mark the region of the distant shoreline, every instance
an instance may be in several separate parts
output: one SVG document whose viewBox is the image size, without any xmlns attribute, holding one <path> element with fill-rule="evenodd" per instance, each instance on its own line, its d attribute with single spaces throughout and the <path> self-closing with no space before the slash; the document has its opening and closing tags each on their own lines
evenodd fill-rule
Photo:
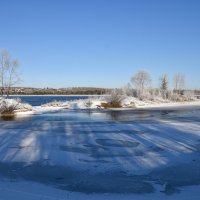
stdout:
<svg viewBox="0 0 200 200">
<path fill-rule="evenodd" d="M 108 96 L 106 94 L 100 95 L 60 95 L 54 94 L 56 95 L 49 94 L 51 95 L 44 94 L 46 95 L 8 95 L 12 97 L 15 96 L 31 96 L 29 97 L 34 96 Z"/>
</svg>

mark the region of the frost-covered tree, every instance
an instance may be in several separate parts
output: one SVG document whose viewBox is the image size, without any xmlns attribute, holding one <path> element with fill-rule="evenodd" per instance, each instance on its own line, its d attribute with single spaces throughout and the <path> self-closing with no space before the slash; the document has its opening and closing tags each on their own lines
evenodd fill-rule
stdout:
<svg viewBox="0 0 200 200">
<path fill-rule="evenodd" d="M 5 85 L 6 73 L 7 72 L 10 60 L 10 58 L 9 53 L 5 50 L 1 50 L 0 53 L 0 73 L 1 93 L 2 97 L 4 94 L 4 89 Z"/>
<path fill-rule="evenodd" d="M 21 82 L 21 80 L 20 76 L 18 72 L 19 67 L 19 63 L 18 60 L 12 60 L 10 64 L 7 71 L 6 87 L 7 91 L 6 89 L 6 93 L 7 97 L 9 95 L 11 91 L 11 87 L 12 87 Z"/>
<path fill-rule="evenodd" d="M 163 98 L 166 99 L 167 97 L 168 87 L 168 82 L 169 84 L 168 79 L 168 78 L 167 74 L 163 74 L 160 78 L 160 90 Z"/>
<path fill-rule="evenodd" d="M 102 103 L 102 106 L 106 108 L 117 108 L 121 107 L 122 100 L 124 99 L 123 91 L 120 89 L 113 89 L 109 95 L 110 96 L 105 97 L 105 101 L 108 103 Z"/>
<path fill-rule="evenodd" d="M 17 60 L 12 60 L 12 59 L 8 51 L 6 50 L 1 50 L 0 53 L 0 78 L 1 96 L 2 96 L 5 94 L 9 95 L 10 93 L 11 87 L 12 87 L 21 82 L 21 80 L 18 71 L 19 64 Z"/>
<path fill-rule="evenodd" d="M 133 91 L 132 87 L 130 83 L 129 83 L 125 85 L 122 89 L 123 94 L 127 96 L 133 96 Z"/>
<path fill-rule="evenodd" d="M 179 73 L 177 73 L 176 75 L 175 73 L 174 80 L 174 88 L 176 92 L 180 93 L 180 91 L 184 89 L 185 85 L 185 76 L 183 74 Z"/>
<path fill-rule="evenodd" d="M 143 95 L 144 95 L 145 90 L 147 86 L 149 86 L 151 82 L 151 78 L 149 73 L 144 70 L 141 70 L 135 74 L 131 79 L 131 81 L 135 88 L 138 92 L 138 96 L 141 97 Z"/>
</svg>

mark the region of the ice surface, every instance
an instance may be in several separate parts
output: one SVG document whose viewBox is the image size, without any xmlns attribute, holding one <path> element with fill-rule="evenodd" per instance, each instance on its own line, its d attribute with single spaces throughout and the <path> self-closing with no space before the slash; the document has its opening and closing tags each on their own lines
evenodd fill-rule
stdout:
<svg viewBox="0 0 200 200">
<path fill-rule="evenodd" d="M 52 113 L 46 112 L 32 116 L 32 118 L 24 118 L 14 121 L 0 121 L 0 199 L 44 199 L 120 199 L 199 199 L 200 170 L 199 172 L 200 161 L 200 107 L 196 106 L 185 109 L 168 109 L 160 111 L 124 111 L 120 112 L 116 111 L 89 110 L 85 111 L 55 110 Z"/>
</svg>

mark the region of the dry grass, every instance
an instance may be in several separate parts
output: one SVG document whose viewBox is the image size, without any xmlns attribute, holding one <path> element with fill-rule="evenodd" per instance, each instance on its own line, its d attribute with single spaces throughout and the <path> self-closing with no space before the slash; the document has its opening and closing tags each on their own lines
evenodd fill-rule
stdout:
<svg viewBox="0 0 200 200">
<path fill-rule="evenodd" d="M 101 107 L 106 108 L 106 109 L 109 108 L 122 108 L 122 106 L 120 102 L 109 102 L 107 103 L 101 103 Z"/>
</svg>

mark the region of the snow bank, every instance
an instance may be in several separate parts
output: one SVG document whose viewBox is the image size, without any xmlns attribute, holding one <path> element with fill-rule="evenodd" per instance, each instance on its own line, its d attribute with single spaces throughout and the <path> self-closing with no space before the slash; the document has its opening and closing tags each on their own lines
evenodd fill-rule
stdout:
<svg viewBox="0 0 200 200">
<path fill-rule="evenodd" d="M 100 97 L 94 97 L 87 99 L 82 99 L 69 101 L 63 102 L 56 101 L 45 104 L 41 106 L 35 107 L 35 111 L 38 112 L 45 112 L 58 110 L 63 109 L 95 109 L 104 108 L 100 105 L 103 103 L 108 103 L 109 99 L 104 96 Z M 194 101 L 174 102 L 157 98 L 157 99 L 152 101 L 148 100 L 140 100 L 137 98 L 128 96 L 124 96 L 121 102 L 122 108 L 118 108 L 118 110 L 128 109 L 147 108 L 167 107 L 174 106 L 195 105 L 200 105 L 200 101 L 197 101 L 199 100 Z"/>
<path fill-rule="evenodd" d="M 45 104 L 41 106 L 41 110 L 47 110 L 51 108 L 57 109 L 55 108 L 57 108 L 80 109 L 95 109 L 100 107 L 101 105 L 101 103 L 106 102 L 105 99 L 105 97 L 90 97 L 92 98 L 84 99 L 75 100 L 63 102 L 56 101 Z"/>
<path fill-rule="evenodd" d="M 32 111 L 32 106 L 26 103 L 22 103 L 20 99 L 11 99 L 1 98 L 0 101 L 0 114 L 13 114 L 24 113 Z"/>
<path fill-rule="evenodd" d="M 59 106 L 34 106 L 33 109 L 33 113 L 36 114 L 48 113 L 52 112 L 56 112 L 60 110 L 66 109 L 68 108 L 60 105 L 62 104 L 57 105 Z"/>
<path fill-rule="evenodd" d="M 153 101 L 147 100 L 139 100 L 138 98 L 132 97 L 126 97 L 122 102 L 122 107 L 125 108 L 133 108 L 135 105 L 135 108 L 150 108 L 165 107 L 176 106 L 193 105 L 200 105 L 200 101 L 197 100 L 191 101 L 176 102 L 167 100 L 159 99 L 159 98 Z"/>
<path fill-rule="evenodd" d="M 87 99 L 81 99 L 62 102 L 63 101 L 55 101 L 39 106 L 32 106 L 26 103 L 22 103 L 20 99 L 10 99 L 0 98 L 0 112 L 7 110 L 12 112 L 17 115 L 38 114 L 46 113 L 51 112 L 55 112 L 64 109 L 103 109 L 102 104 L 103 103 L 108 103 L 110 99 L 104 96 L 98 97 L 100 96 L 96 97 L 92 97 Z M 147 100 L 140 100 L 137 98 L 128 96 L 124 96 L 121 102 L 122 108 L 118 108 L 118 110 L 132 109 L 143 108 L 152 108 L 167 107 L 174 106 L 195 105 L 200 105 L 200 101 L 199 100 L 193 101 L 187 102 L 189 101 L 181 102 L 173 102 L 161 99 L 157 99 L 153 101 Z"/>
</svg>

